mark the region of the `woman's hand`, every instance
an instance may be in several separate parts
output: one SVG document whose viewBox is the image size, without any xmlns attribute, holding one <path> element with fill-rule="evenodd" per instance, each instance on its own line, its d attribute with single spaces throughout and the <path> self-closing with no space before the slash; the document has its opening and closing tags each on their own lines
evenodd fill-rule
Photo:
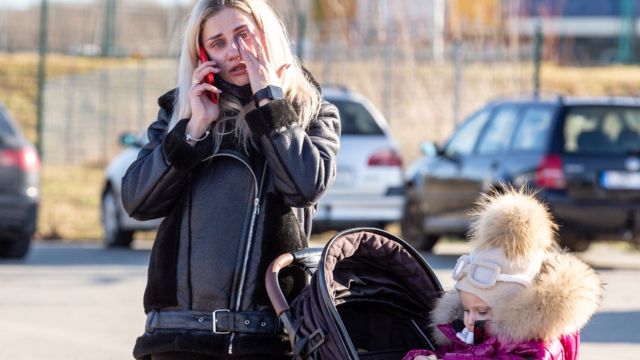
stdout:
<svg viewBox="0 0 640 360">
<path fill-rule="evenodd" d="M 281 80 L 285 70 L 291 65 L 289 64 L 282 64 L 277 70 L 272 62 L 270 52 L 264 35 L 261 31 L 259 35 L 252 31 L 247 31 L 247 37 L 237 37 L 237 43 L 241 56 L 247 67 L 247 71 L 253 94 L 269 85 L 281 86 Z M 251 48 L 249 45 L 253 45 L 253 51 Z"/>
<path fill-rule="evenodd" d="M 209 84 L 205 80 L 207 75 L 211 73 L 215 74 L 221 71 L 219 68 L 215 67 L 216 63 L 212 61 L 203 62 L 199 61 L 197 66 L 193 73 L 192 84 L 188 95 L 192 113 L 191 118 L 187 125 L 186 133 L 195 138 L 201 138 L 206 132 L 210 125 L 216 121 L 219 115 L 220 109 L 219 105 L 215 104 L 211 101 L 209 92 L 211 91 L 217 94 L 222 92 L 214 86 Z"/>
</svg>

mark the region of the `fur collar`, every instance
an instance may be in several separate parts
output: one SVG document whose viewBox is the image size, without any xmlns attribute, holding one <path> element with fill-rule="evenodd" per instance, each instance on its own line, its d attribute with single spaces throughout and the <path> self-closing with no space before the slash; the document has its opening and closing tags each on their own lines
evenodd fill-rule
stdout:
<svg viewBox="0 0 640 360">
<path fill-rule="evenodd" d="M 540 272 L 534 280 L 534 284 L 509 301 L 501 303 L 493 308 L 493 317 L 488 326 L 488 332 L 496 337 L 502 342 L 519 342 L 529 340 L 551 340 L 565 334 L 580 330 L 589 320 L 598 308 L 602 296 L 603 288 L 599 276 L 588 266 L 574 256 L 567 253 L 553 252 L 546 257 Z M 463 317 L 463 309 L 456 290 L 447 292 L 440 298 L 431 314 L 432 325 L 444 324 Z M 434 334 L 438 344 L 448 344 L 449 340 L 434 326 Z"/>
</svg>

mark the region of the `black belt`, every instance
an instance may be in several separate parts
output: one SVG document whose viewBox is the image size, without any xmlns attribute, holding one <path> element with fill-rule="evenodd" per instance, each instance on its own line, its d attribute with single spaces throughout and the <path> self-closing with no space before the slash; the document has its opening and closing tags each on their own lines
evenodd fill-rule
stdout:
<svg viewBox="0 0 640 360">
<path fill-rule="evenodd" d="M 145 329 L 148 332 L 152 332 L 157 329 L 185 329 L 211 331 L 216 334 L 228 334 L 234 332 L 270 334 L 278 334 L 283 333 L 283 328 L 281 323 L 274 313 L 268 312 L 233 312 L 226 309 L 211 312 L 193 311 L 186 310 L 182 311 L 150 311 L 147 315 L 147 319 Z"/>
</svg>

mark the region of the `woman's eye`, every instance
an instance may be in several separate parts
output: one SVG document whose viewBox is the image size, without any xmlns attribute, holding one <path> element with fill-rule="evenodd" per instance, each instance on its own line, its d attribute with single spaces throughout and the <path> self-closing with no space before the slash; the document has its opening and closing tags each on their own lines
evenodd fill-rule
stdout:
<svg viewBox="0 0 640 360">
<path fill-rule="evenodd" d="M 488 312 L 479 312 L 479 315 L 484 316 L 488 315 Z"/>
<path fill-rule="evenodd" d="M 212 47 L 216 48 L 220 47 L 224 45 L 223 41 L 217 41 L 212 44 Z"/>
<path fill-rule="evenodd" d="M 468 309 L 464 309 L 464 313 L 469 313 L 469 310 Z"/>
<path fill-rule="evenodd" d="M 244 31 L 239 34 L 241 38 L 242 37 L 244 39 L 248 38 L 248 32 Z"/>
</svg>

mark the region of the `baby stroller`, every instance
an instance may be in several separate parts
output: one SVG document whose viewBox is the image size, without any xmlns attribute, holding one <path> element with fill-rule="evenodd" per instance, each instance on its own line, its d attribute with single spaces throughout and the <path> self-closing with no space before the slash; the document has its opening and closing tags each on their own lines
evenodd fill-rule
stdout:
<svg viewBox="0 0 640 360">
<path fill-rule="evenodd" d="M 294 359 L 373 359 L 377 360 L 400 359 L 410 349 L 434 349 L 427 330 L 428 316 L 436 299 L 442 295 L 442 286 L 432 270 L 418 252 L 402 240 L 382 230 L 370 228 L 359 228 L 342 232 L 334 236 L 323 249 L 313 248 L 281 255 L 271 263 L 266 275 L 266 284 L 269 297 L 289 336 Z M 289 306 L 278 284 L 278 272 L 288 266 L 296 266 L 311 274 L 311 281 Z"/>
</svg>

